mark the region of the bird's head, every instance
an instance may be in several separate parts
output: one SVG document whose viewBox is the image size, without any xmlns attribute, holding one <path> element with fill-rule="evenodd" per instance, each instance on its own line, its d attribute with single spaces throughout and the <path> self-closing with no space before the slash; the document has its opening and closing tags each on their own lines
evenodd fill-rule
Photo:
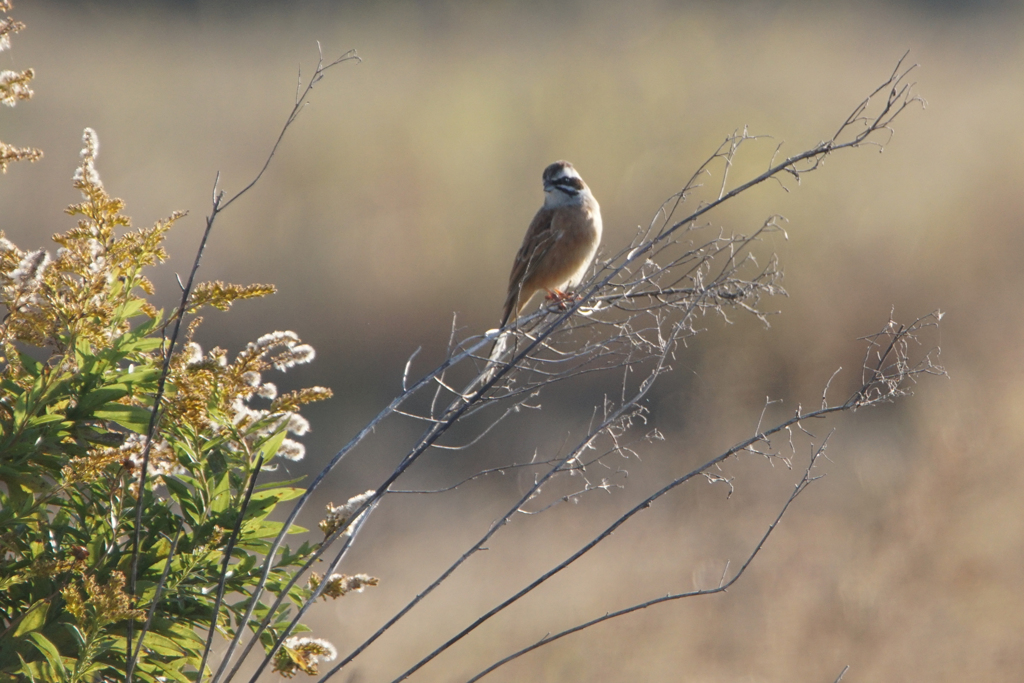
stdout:
<svg viewBox="0 0 1024 683">
<path fill-rule="evenodd" d="M 574 202 L 579 200 L 582 194 L 590 192 L 587 186 L 572 164 L 566 161 L 558 161 L 549 165 L 544 171 L 542 177 L 545 195 L 545 206 L 555 206 Z"/>
</svg>

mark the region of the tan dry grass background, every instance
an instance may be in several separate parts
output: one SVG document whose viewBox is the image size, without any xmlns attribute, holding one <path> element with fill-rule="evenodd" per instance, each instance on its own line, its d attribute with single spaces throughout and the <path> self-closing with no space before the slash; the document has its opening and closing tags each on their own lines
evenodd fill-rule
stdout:
<svg viewBox="0 0 1024 683">
<path fill-rule="evenodd" d="M 308 468 L 318 466 L 397 391 L 404 357 L 423 344 L 420 372 L 441 355 L 454 310 L 467 334 L 494 326 L 513 252 L 540 199 L 539 173 L 554 158 L 572 159 L 602 202 L 609 251 L 614 251 L 734 128 L 776 136 L 735 168 L 734 179 L 764 166 L 779 140 L 791 154 L 830 135 L 856 102 L 884 79 L 907 48 L 928 109 L 907 112 L 883 155 L 869 148 L 838 156 L 789 193 L 766 186 L 714 220 L 728 229 L 750 230 L 772 212 L 787 216 L 790 239 L 769 244 L 782 258 L 789 293 L 770 329 L 709 321 L 707 336 L 679 354 L 678 371 L 663 380 L 651 409 L 668 442 L 627 463 L 623 489 L 514 521 L 490 548 L 351 667 L 356 681 L 389 680 L 479 613 L 561 558 L 631 501 L 754 430 L 764 397 L 811 405 L 837 366 L 848 383 L 861 357 L 856 337 L 879 329 L 892 308 L 902 321 L 941 307 L 947 314 L 938 338 L 950 379 L 925 382 L 902 404 L 837 420 L 825 477 L 798 501 L 749 574 L 727 595 L 657 607 L 564 640 L 493 674 L 494 681 L 830 681 L 849 663 L 846 681 L 1024 680 L 1024 562 L 1022 310 L 1024 287 L 1024 20 L 1019 10 L 943 13 L 928 4 L 656 3 L 302 5 L 230 11 L 194 5 L 185 13 L 142 7 L 20 2 L 15 15 L 30 26 L 0 58 L 0 68 L 37 68 L 36 99 L 0 113 L 2 140 L 45 148 L 46 160 L 0 177 L 0 229 L 26 249 L 71 225 L 60 209 L 77 198 L 69 183 L 84 125 L 99 131 L 103 181 L 141 225 L 181 208 L 192 212 L 171 237 L 172 264 L 152 277 L 169 302 L 194 250 L 216 170 L 226 189 L 239 188 L 259 165 L 290 106 L 297 64 L 310 73 L 317 39 L 331 55 L 355 46 L 366 62 L 342 67 L 320 86 L 258 191 L 222 218 L 201 271 L 206 278 L 278 283 L 277 297 L 207 317 L 202 342 L 235 348 L 269 329 L 294 329 L 319 350 L 318 361 L 290 381 L 331 385 L 339 397 L 311 413 Z M 727 467 L 737 493 L 697 483 L 663 500 L 572 569 L 419 673 L 419 680 L 456 681 L 544 634 L 639 600 L 716 582 L 727 561 L 738 562 L 787 494 L 795 475 L 749 456 Z M 510 475 L 465 487 L 452 495 L 389 497 L 367 529 L 348 569 L 381 576 L 381 587 L 319 608 L 312 625 L 346 652 L 418 591 L 499 516 L 525 483 Z M 561 390 L 500 434 L 489 455 L 433 456 L 413 478 L 438 485 L 479 467 L 556 451 L 582 429 L 597 398 Z M 339 472 L 322 502 L 342 500 L 375 484 L 417 427 L 395 423 Z"/>
</svg>

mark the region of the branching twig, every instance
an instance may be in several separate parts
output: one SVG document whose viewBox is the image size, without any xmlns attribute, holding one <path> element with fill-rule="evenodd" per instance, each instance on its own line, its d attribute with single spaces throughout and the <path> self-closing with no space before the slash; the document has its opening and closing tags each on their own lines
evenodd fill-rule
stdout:
<svg viewBox="0 0 1024 683">
<path fill-rule="evenodd" d="M 641 401 L 659 377 L 669 370 L 678 344 L 701 332 L 700 319 L 711 312 L 728 321 L 732 310 L 750 313 L 766 324 L 772 312 L 761 309 L 761 298 L 785 293 L 780 284 L 781 272 L 774 256 L 760 266 L 752 251 L 768 234 L 783 232 L 778 216 L 770 218 L 750 234 L 702 236 L 698 219 L 758 184 L 787 174 L 797 178 L 816 169 L 834 151 L 877 143 L 876 135 L 891 136 L 891 121 L 919 98 L 912 95 L 901 60 L 889 79 L 872 94 L 887 93 L 878 113 L 868 114 L 872 99 L 859 103 L 834 136 L 806 151 L 772 164 L 760 175 L 729 189 L 725 178 L 712 201 L 701 203 L 685 217 L 676 216 L 715 162 L 722 161 L 728 170 L 746 142 L 758 139 L 744 130 L 733 135 L 700 167 L 683 189 L 663 204 L 646 229 L 640 229 L 632 242 L 600 265 L 574 301 L 526 315 L 505 328 L 456 343 L 454 322 L 448 356 L 438 367 L 410 385 L 411 357 L 402 374 L 402 392 L 332 458 L 301 496 L 268 551 L 259 584 L 249 597 L 248 611 L 239 624 L 214 682 L 230 681 L 271 623 L 275 623 L 286 596 L 301 576 L 339 538 L 347 539 L 330 563 L 328 573 L 338 566 L 353 543 L 352 524 L 364 525 L 370 512 L 419 458 L 433 449 L 455 424 L 502 402 L 524 402 L 555 383 L 593 372 L 622 372 L 621 394 L 615 402 L 606 398 L 602 416 L 566 457 L 553 459 L 526 494 L 447 570 L 332 669 L 322 681 L 341 670 L 443 582 L 474 554 L 555 476 L 585 468 L 583 453 L 607 436 L 613 446 L 604 453 L 629 454 L 618 439 L 645 417 Z M 394 469 L 352 515 L 346 528 L 335 530 L 284 587 L 258 624 L 228 675 L 223 677 L 264 590 L 273 560 L 300 511 L 338 463 L 394 413 L 423 421 L 427 428 Z M 889 400 L 905 392 L 905 381 L 922 372 L 941 372 L 927 357 L 925 366 L 909 365 L 906 341 L 930 321 L 922 319 L 904 329 L 890 325 L 874 340 L 876 363 L 865 363 L 865 386 L 845 403 L 795 415 L 772 429 L 762 431 L 657 493 L 656 498 L 740 452 L 771 453 L 770 436 L 813 418 Z M 479 619 L 403 675 L 408 676 L 466 634 L 572 562 L 606 537 L 602 536 L 515 596 Z M 483 355 L 499 334 L 512 337 L 511 353 L 491 367 Z M 275 643 L 259 668 L 261 672 L 315 599 L 313 595 L 284 630 L 275 630 Z M 473 446 L 511 411 L 507 407 L 458 448 Z M 455 368 L 463 369 L 470 358 L 484 364 L 483 371 L 456 383 Z M 407 406 L 421 395 L 422 409 Z M 584 491 L 603 487 L 587 482 Z M 624 523 L 637 509 L 615 523 Z"/>
<path fill-rule="evenodd" d="M 153 439 L 161 416 L 161 406 L 175 346 L 177 342 L 185 313 L 188 309 L 188 303 L 207 243 L 217 217 L 220 213 L 255 186 L 271 163 L 284 136 L 306 103 L 313 88 L 324 76 L 327 70 L 341 63 L 359 59 L 353 49 L 332 62 L 325 64 L 322 51 L 318 43 L 320 54 L 316 71 L 306 87 L 297 98 L 294 106 L 289 115 L 262 168 L 247 185 L 225 201 L 224 192 L 218 189 L 220 176 L 218 171 L 213 187 L 211 209 L 188 280 L 182 288 L 182 297 L 176 313 L 169 322 L 173 322 L 173 330 L 165 350 L 164 361 L 156 392 L 142 456 L 132 546 L 132 556 L 129 577 L 129 594 L 134 597 L 135 593 L 142 529 L 142 522 L 146 480 Z M 130 683 L 134 660 L 134 656 L 127 667 L 126 682 Z M 129 620 L 128 631 L 128 642 L 132 641 L 134 625 Z"/>
<path fill-rule="evenodd" d="M 918 374 L 943 374 L 942 368 L 934 364 L 929 353 L 917 364 L 911 365 L 908 357 L 900 351 L 924 328 L 935 324 L 938 316 L 933 313 L 904 328 L 890 321 L 880 333 L 872 336 L 872 345 L 887 337 L 891 340 L 887 347 L 896 351 L 891 363 L 881 365 L 885 359 L 880 360 L 880 367 L 869 374 L 867 381 L 845 403 L 805 413 L 800 412 L 788 419 L 739 443 L 687 474 L 671 482 L 622 515 L 600 534 L 567 559 L 539 577 L 520 591 L 480 617 L 397 678 L 395 682 L 403 680 L 490 618 L 515 602 L 570 565 L 610 536 L 627 521 L 667 493 L 739 453 L 750 449 L 755 443 L 766 443 L 770 437 L 804 421 L 823 417 L 830 414 L 888 402 L 906 393 L 905 384 L 914 381 Z M 811 464 L 823 453 L 824 443 L 815 454 Z M 474 548 L 483 546 L 482 540 Z M 342 663 L 331 672 L 339 670 Z M 746 568 L 746 563 L 737 576 Z"/>
<path fill-rule="evenodd" d="M 224 558 L 219 578 L 216 597 L 209 631 L 207 635 L 200 667 L 200 681 L 206 669 L 206 664 L 216 631 L 228 576 L 228 568 L 232 553 L 241 531 L 241 527 L 259 475 L 265 458 L 261 455 L 258 459 L 249 477 L 249 484 L 237 515 L 235 525 L 224 550 Z"/>
<path fill-rule="evenodd" d="M 823 454 L 828 437 L 812 454 L 808 465 L 799 481 L 773 521 L 737 571 L 729 579 L 723 578 L 717 587 L 664 595 L 611 612 L 556 633 L 550 634 L 530 645 L 513 653 L 491 665 L 468 680 L 467 683 L 474 683 L 501 666 L 530 652 L 569 635 L 576 633 L 601 623 L 656 605 L 685 598 L 709 595 L 725 592 L 738 581 L 752 563 L 782 519 L 791 504 L 809 485 L 820 477 L 812 477 L 811 473 L 818 458 Z M 645 508 L 653 501 L 653 497 L 642 504 Z"/>
<path fill-rule="evenodd" d="M 181 537 L 184 521 L 179 524 L 172 542 L 165 562 L 165 566 L 156 588 L 152 602 L 147 613 L 147 618 L 139 635 L 138 642 L 128 661 L 126 669 L 126 680 L 130 680 L 140 653 L 143 647 L 143 643 L 151 625 L 154 617 L 170 572 L 177 548 L 178 543 Z M 129 638 L 126 643 L 132 643 Z"/>
</svg>

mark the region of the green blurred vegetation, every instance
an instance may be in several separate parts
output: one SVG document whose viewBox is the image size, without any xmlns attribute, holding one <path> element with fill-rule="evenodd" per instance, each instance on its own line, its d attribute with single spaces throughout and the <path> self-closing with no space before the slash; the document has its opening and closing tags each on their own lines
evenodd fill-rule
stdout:
<svg viewBox="0 0 1024 683">
<path fill-rule="evenodd" d="M 1024 15 L 1015 7 L 981 13 L 936 11 L 936 4 L 608 3 L 541 5 L 463 3 L 266 6 L 250 13 L 24 2 L 14 9 L 29 28 L 0 60 L 0 68 L 36 68 L 32 105 L 0 113 L 4 140 L 45 149 L 43 162 L 11 169 L 0 181 L 0 230 L 27 249 L 68 225 L 60 209 L 75 198 L 67 183 L 84 125 L 99 131 L 104 182 L 143 225 L 178 208 L 192 212 L 168 238 L 172 261 L 157 289 L 168 293 L 193 254 L 216 170 L 227 189 L 238 189 L 261 163 L 292 101 L 296 66 L 311 73 L 318 39 L 329 57 L 355 46 L 365 61 L 321 84 L 258 191 L 219 223 L 200 273 L 208 279 L 274 282 L 281 291 L 272 301 L 238 306 L 230 318 L 209 315 L 200 340 L 237 348 L 260 329 L 295 329 L 320 352 L 316 370 L 295 372 L 295 383 L 331 385 L 339 397 L 310 411 L 307 464 L 317 465 L 398 390 L 404 358 L 423 344 L 413 372 L 441 357 L 455 310 L 466 333 L 496 325 L 510 261 L 541 198 L 539 173 L 552 159 L 571 159 L 602 203 L 608 251 L 614 251 L 733 129 L 775 136 L 733 170 L 734 179 L 766 166 L 777 144 L 792 153 L 829 136 L 859 100 L 885 78 L 907 48 L 929 108 L 904 116 L 883 155 L 870 148 L 834 159 L 798 187 L 765 186 L 714 221 L 747 231 L 773 212 L 787 216 L 789 239 L 765 246 L 781 255 L 789 292 L 770 328 L 708 321 L 708 335 L 678 355 L 678 370 L 660 386 L 653 411 L 669 442 L 628 468 L 627 490 L 552 511 L 508 530 L 508 549 L 496 547 L 359 666 L 370 681 L 395 672 L 446 627 L 462 625 L 593 528 L 601 508 L 623 505 L 645 485 L 752 432 L 766 396 L 785 399 L 784 410 L 818 401 L 825 381 L 840 364 L 852 376 L 862 353 L 857 337 L 877 330 L 891 312 L 905 320 L 938 308 L 947 313 L 939 339 L 950 380 L 931 382 L 898 407 L 840 419 L 827 477 L 797 503 L 749 577 L 725 597 L 659 608 L 565 640 L 494 675 L 493 680 L 831 680 L 849 663 L 848 680 L 1016 681 L 1024 677 L 1021 465 L 1024 212 Z M 764 462 L 731 464 L 737 494 L 705 486 L 663 503 L 581 567 L 423 672 L 428 681 L 474 672 L 518 644 L 656 591 L 712 582 L 764 527 L 758 516 L 789 485 Z M 448 496 L 397 497 L 373 519 L 388 542 L 360 547 L 352 561 L 382 577 L 382 588 L 341 614 L 319 614 L 342 650 L 406 601 L 492 516 L 494 494 L 516 485 L 504 477 Z M 527 459 L 535 448 L 555 450 L 592 408 L 564 392 L 511 426 L 490 463 Z M 338 472 L 335 503 L 373 484 L 396 457 L 401 434 L 389 433 Z M 448 454 L 421 473 L 426 482 L 477 466 Z M 546 524 L 551 544 L 515 545 Z"/>
</svg>

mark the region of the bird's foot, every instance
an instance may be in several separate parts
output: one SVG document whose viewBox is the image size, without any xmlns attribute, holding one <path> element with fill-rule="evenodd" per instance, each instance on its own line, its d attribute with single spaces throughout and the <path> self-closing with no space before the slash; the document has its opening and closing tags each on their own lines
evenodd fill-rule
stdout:
<svg viewBox="0 0 1024 683">
<path fill-rule="evenodd" d="M 563 311 L 567 310 L 569 304 L 582 299 L 576 292 L 564 292 L 555 288 L 554 290 L 549 290 L 544 300 L 554 302 L 559 310 Z"/>
</svg>

